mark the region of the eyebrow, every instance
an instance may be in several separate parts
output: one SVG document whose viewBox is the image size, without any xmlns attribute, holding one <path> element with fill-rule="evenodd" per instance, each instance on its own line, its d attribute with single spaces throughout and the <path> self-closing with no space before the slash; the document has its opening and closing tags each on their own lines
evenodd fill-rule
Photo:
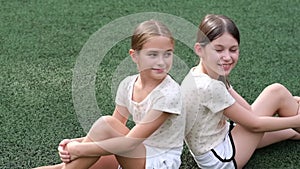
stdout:
<svg viewBox="0 0 300 169">
<path fill-rule="evenodd" d="M 151 49 L 146 51 L 149 52 L 157 52 L 162 51 L 171 52 L 169 51 L 173 52 L 175 50 L 173 49 L 164 50 L 158 49 L 160 50 Z"/>
<path fill-rule="evenodd" d="M 219 44 L 215 45 L 213 46 L 215 47 L 225 47 L 222 45 L 217 45 Z M 239 45 L 234 45 L 229 48 L 235 47 L 239 47 Z"/>
</svg>

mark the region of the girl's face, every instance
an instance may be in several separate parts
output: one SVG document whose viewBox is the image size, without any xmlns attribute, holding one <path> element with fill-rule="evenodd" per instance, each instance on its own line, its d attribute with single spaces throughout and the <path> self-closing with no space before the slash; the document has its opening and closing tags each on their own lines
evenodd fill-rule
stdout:
<svg viewBox="0 0 300 169">
<path fill-rule="evenodd" d="M 162 36 L 154 36 L 146 42 L 143 46 L 142 50 L 138 51 L 134 50 L 131 49 L 129 52 L 132 57 L 133 61 L 137 64 L 138 68 L 139 71 L 141 75 L 145 75 L 151 78 L 159 80 L 165 78 L 165 77 L 171 68 L 173 60 L 173 57 L 174 45 L 171 41 L 170 38 Z"/>
<path fill-rule="evenodd" d="M 233 36 L 226 32 L 223 35 L 218 38 L 214 40 L 209 44 L 204 47 L 200 47 L 200 43 L 197 49 L 197 43 L 195 46 L 195 50 L 197 54 L 201 57 L 202 66 L 205 72 L 209 75 L 214 78 L 218 78 L 220 75 L 224 76 L 228 76 L 233 68 L 234 68 L 238 60 L 239 54 L 239 46 L 237 41 Z"/>
</svg>

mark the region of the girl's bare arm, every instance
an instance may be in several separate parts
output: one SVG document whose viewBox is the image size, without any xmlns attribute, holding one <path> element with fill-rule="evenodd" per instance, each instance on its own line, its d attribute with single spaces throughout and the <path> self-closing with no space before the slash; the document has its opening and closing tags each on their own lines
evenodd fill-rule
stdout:
<svg viewBox="0 0 300 169">
<path fill-rule="evenodd" d="M 139 152 L 134 151 L 137 147 L 142 146 L 142 142 L 158 129 L 165 121 L 170 115 L 169 113 L 164 113 L 160 111 L 155 110 L 151 110 L 144 118 L 140 123 L 136 124 L 136 126 L 131 129 L 127 135 L 112 138 L 101 141 L 95 142 L 73 143 L 68 144 L 68 151 L 70 152 L 72 160 L 75 157 L 84 157 L 99 156 L 115 154 L 130 156 L 131 157 L 136 156 L 140 156 Z"/>
<path fill-rule="evenodd" d="M 257 132 L 262 132 L 275 131 L 290 128 L 296 128 L 300 127 L 300 115 L 293 116 L 289 117 L 277 117 L 263 116 L 259 116 L 254 113 L 250 110 L 247 109 L 242 106 L 237 102 L 236 102 L 232 105 L 225 109 L 224 114 L 226 116 L 234 121 L 239 124 L 247 128 L 252 131 Z"/>
</svg>

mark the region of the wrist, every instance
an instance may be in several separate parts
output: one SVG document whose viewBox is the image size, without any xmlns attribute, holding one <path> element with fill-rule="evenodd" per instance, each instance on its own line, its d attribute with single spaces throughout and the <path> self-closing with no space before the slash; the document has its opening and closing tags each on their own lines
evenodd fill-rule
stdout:
<svg viewBox="0 0 300 169">
<path fill-rule="evenodd" d="M 67 143 L 66 150 L 68 151 L 71 156 L 71 158 L 78 157 L 80 156 L 80 152 L 78 148 L 79 142 L 77 141 L 74 141 L 70 142 L 68 145 Z"/>
</svg>

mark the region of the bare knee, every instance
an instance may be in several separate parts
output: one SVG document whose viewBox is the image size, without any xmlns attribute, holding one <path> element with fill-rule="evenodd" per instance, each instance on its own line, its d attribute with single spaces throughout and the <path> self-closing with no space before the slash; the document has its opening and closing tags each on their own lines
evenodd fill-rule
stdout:
<svg viewBox="0 0 300 169">
<path fill-rule="evenodd" d="M 276 83 L 272 84 L 265 88 L 265 90 L 275 97 L 283 98 L 287 98 L 285 97 L 289 95 L 291 96 L 291 95 L 287 88 L 281 84 L 279 83 Z"/>
<path fill-rule="evenodd" d="M 120 121 L 116 121 L 118 120 L 112 116 L 106 115 L 108 116 L 102 116 L 99 120 L 101 119 L 103 121 L 107 124 L 113 125 L 113 124 L 118 122 Z"/>
<path fill-rule="evenodd" d="M 91 129 L 90 130 L 90 131 L 97 130 L 101 129 L 101 131 L 104 131 L 109 128 L 106 127 L 110 125 L 108 124 L 113 122 L 111 121 L 113 121 L 111 116 L 103 116 L 101 117 L 97 120 L 95 121 Z"/>
<path fill-rule="evenodd" d="M 275 83 L 273 84 L 272 84 L 266 87 L 268 88 L 265 88 L 271 92 L 275 92 L 278 93 L 283 91 L 287 89 L 281 84 L 279 83 Z"/>
<path fill-rule="evenodd" d="M 109 116 L 102 116 L 96 121 L 95 122 L 91 128 L 87 136 L 90 138 L 97 139 L 104 139 L 109 138 L 113 128 L 111 127 L 113 124 L 113 117 Z"/>
<path fill-rule="evenodd" d="M 130 130 L 127 127 L 118 120 L 115 118 L 111 116 L 103 116 L 97 120 L 93 125 L 88 134 L 88 137 L 93 140 L 101 140 L 124 135 Z"/>
</svg>

